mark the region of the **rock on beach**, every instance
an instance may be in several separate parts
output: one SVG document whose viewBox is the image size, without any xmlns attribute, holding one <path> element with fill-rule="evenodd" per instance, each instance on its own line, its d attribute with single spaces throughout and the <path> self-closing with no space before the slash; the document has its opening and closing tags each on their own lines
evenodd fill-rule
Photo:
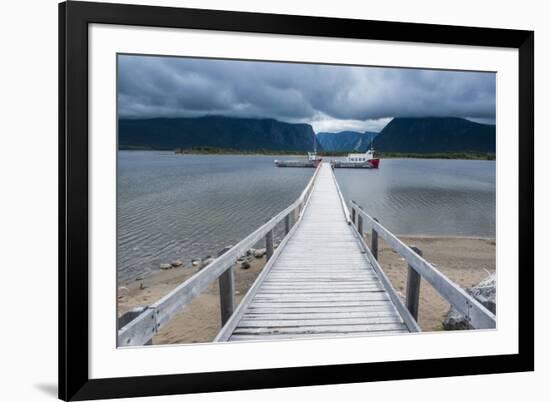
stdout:
<svg viewBox="0 0 550 402">
<path fill-rule="evenodd" d="M 256 258 L 262 258 L 266 253 L 266 249 L 264 248 L 260 248 L 262 249 L 255 249 L 253 252 L 253 256 Z"/>
<path fill-rule="evenodd" d="M 207 266 L 215 260 L 216 259 L 211 256 L 207 256 L 199 262 L 198 267 L 199 270 L 201 270 Z"/>
<path fill-rule="evenodd" d="M 494 272 L 475 286 L 465 289 L 467 293 L 471 295 L 492 313 L 496 314 L 496 276 Z M 464 316 L 453 307 L 451 306 L 442 324 L 446 330 L 463 330 L 472 329 L 472 328 L 465 316 Z"/>
</svg>

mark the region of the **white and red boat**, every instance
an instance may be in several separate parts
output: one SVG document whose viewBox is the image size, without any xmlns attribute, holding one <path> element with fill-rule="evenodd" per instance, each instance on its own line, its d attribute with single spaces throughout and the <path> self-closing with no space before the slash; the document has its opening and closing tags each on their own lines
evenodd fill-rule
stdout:
<svg viewBox="0 0 550 402">
<path fill-rule="evenodd" d="M 363 153 L 351 153 L 343 160 L 333 160 L 331 164 L 333 168 L 371 168 L 378 169 L 379 167 L 380 159 L 375 156 L 375 152 L 372 148 Z"/>
</svg>

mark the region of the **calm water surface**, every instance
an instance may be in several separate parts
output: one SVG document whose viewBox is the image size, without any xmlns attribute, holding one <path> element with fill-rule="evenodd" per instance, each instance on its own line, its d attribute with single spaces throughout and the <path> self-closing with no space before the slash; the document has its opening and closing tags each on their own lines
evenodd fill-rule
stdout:
<svg viewBox="0 0 550 402">
<path fill-rule="evenodd" d="M 225 246 L 235 244 L 271 217 L 285 208 L 297 198 L 311 177 L 314 169 L 278 168 L 273 167 L 273 156 L 201 155 L 176 155 L 170 152 L 138 151 L 120 151 L 118 161 L 118 278 L 124 282 L 158 269 L 159 264 L 179 258 L 188 264 L 191 259 L 214 255 Z M 495 161 L 474 161 L 393 159 L 382 161 L 380 170 L 357 169 L 336 169 L 338 181 L 345 198 L 355 200 L 390 229 L 400 234 L 417 234 L 495 236 Z"/>
<path fill-rule="evenodd" d="M 396 234 L 446 235 L 495 237 L 495 189 L 495 161 L 399 159 L 387 159 L 381 161 L 380 169 L 336 169 L 335 173 L 342 192 L 346 200 L 354 200 L 363 207 L 370 215 L 379 219 L 381 223 Z"/>
<path fill-rule="evenodd" d="M 226 246 L 235 244 L 293 202 L 301 193 L 311 177 L 313 169 L 276 169 L 273 164 L 273 156 L 201 155 L 176 155 L 172 152 L 136 151 L 119 151 L 118 159 L 118 278 L 123 282 L 158 268 L 160 263 L 168 263 L 178 258 L 187 263 L 192 259 L 215 255 Z"/>
</svg>

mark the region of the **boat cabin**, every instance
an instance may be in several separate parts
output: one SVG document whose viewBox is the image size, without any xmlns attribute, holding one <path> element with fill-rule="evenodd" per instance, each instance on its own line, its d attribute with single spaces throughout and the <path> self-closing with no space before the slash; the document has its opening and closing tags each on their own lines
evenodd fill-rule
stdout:
<svg viewBox="0 0 550 402">
<path fill-rule="evenodd" d="M 363 153 L 352 153 L 348 154 L 347 159 L 348 162 L 363 163 L 375 158 L 374 154 L 374 150 L 368 150 L 367 152 Z"/>
</svg>

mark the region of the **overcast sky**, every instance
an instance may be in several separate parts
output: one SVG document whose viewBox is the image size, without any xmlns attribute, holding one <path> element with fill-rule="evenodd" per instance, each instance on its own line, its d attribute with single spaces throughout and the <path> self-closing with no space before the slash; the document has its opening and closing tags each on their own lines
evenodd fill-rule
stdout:
<svg viewBox="0 0 550 402">
<path fill-rule="evenodd" d="M 135 56 L 119 56 L 118 100 L 120 117 L 142 118 L 153 117 L 192 117 L 208 115 L 218 115 L 240 117 L 267 117 L 289 122 L 302 122 L 311 124 L 316 132 L 326 131 L 333 132 L 346 130 L 363 131 L 379 131 L 394 117 L 452 116 L 469 118 L 476 121 L 494 123 L 495 113 L 496 80 L 494 73 L 460 72 L 427 70 L 342 66 L 163 57 Z"/>
</svg>

